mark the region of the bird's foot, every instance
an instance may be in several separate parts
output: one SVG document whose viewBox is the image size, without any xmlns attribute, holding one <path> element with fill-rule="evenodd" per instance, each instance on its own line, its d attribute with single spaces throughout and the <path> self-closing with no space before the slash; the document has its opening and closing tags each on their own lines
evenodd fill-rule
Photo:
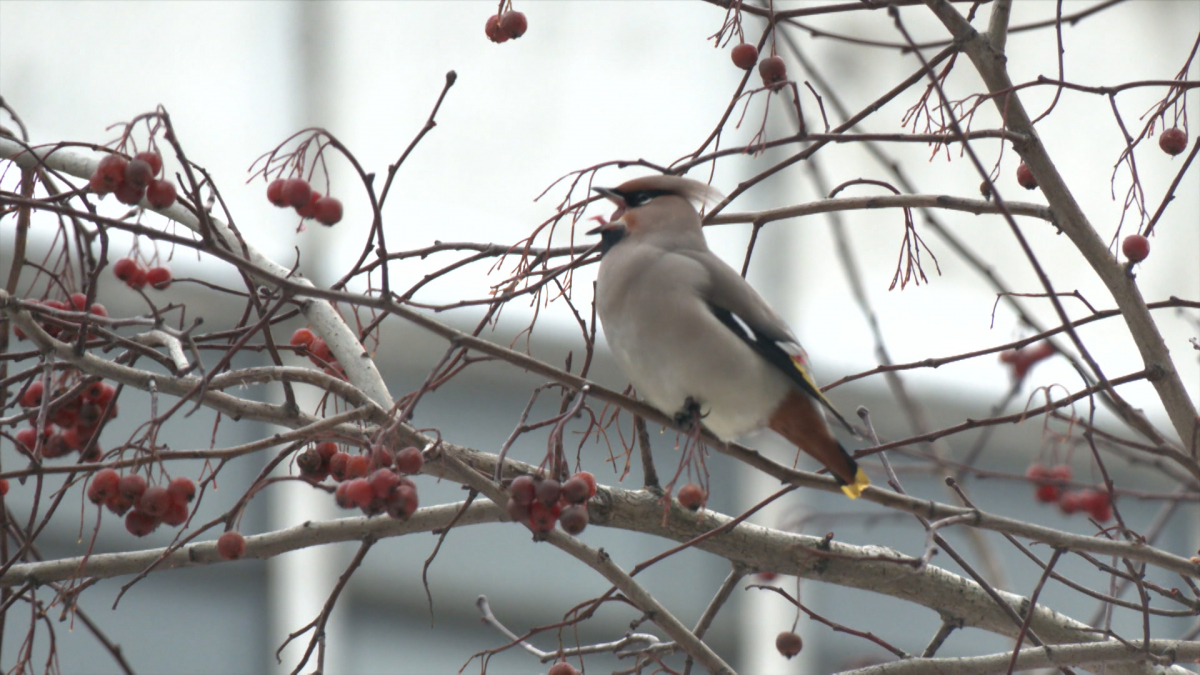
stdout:
<svg viewBox="0 0 1200 675">
<path fill-rule="evenodd" d="M 674 416 L 674 420 L 677 426 L 689 432 L 698 432 L 702 419 L 707 415 L 701 411 L 701 404 L 692 397 L 688 397 L 685 401 L 683 408 L 678 411 Z"/>
</svg>

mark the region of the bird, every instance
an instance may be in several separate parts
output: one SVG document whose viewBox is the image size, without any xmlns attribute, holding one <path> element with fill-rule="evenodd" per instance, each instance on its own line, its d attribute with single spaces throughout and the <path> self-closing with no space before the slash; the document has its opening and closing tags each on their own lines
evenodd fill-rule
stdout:
<svg viewBox="0 0 1200 675">
<path fill-rule="evenodd" d="M 821 411 L 825 410 L 854 434 L 854 429 L 815 385 L 806 354 L 789 327 L 744 278 L 708 248 L 696 206 L 720 200 L 720 194 L 705 183 L 677 176 L 651 175 L 628 180 L 615 188 L 592 188 L 618 207 L 609 220 L 587 233 L 600 236 L 601 259 L 596 283 L 595 306 L 604 335 L 619 367 L 645 401 L 683 426 L 698 422 L 724 442 L 761 428 L 769 428 L 826 466 L 849 498 L 858 498 L 870 479 L 834 436 Z"/>
</svg>

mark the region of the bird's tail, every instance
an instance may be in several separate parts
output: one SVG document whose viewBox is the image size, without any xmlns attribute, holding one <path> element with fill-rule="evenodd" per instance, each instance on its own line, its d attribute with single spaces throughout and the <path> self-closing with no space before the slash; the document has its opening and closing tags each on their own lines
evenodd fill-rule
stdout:
<svg viewBox="0 0 1200 675">
<path fill-rule="evenodd" d="M 830 471 L 841 486 L 842 491 L 850 498 L 857 498 L 870 483 L 866 474 L 833 436 L 814 400 L 800 391 L 792 391 L 769 419 L 769 427 L 808 454 L 816 459 Z"/>
</svg>

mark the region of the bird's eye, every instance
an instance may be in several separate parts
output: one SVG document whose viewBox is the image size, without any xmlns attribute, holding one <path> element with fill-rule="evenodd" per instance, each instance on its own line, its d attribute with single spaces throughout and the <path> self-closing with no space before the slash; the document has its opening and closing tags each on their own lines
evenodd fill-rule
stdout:
<svg viewBox="0 0 1200 675">
<path fill-rule="evenodd" d="M 644 205 L 656 197 L 672 194 L 671 192 L 663 190 L 638 190 L 640 191 L 627 192 L 622 195 L 628 208 L 635 208 Z"/>
</svg>

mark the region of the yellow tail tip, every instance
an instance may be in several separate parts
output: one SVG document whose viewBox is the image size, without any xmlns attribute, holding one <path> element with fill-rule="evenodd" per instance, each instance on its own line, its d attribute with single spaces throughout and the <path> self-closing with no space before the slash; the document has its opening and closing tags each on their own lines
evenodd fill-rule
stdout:
<svg viewBox="0 0 1200 675">
<path fill-rule="evenodd" d="M 855 499 L 861 495 L 863 489 L 870 485 L 870 480 L 862 469 L 858 467 L 853 484 L 842 485 L 841 489 L 848 498 Z"/>
</svg>

